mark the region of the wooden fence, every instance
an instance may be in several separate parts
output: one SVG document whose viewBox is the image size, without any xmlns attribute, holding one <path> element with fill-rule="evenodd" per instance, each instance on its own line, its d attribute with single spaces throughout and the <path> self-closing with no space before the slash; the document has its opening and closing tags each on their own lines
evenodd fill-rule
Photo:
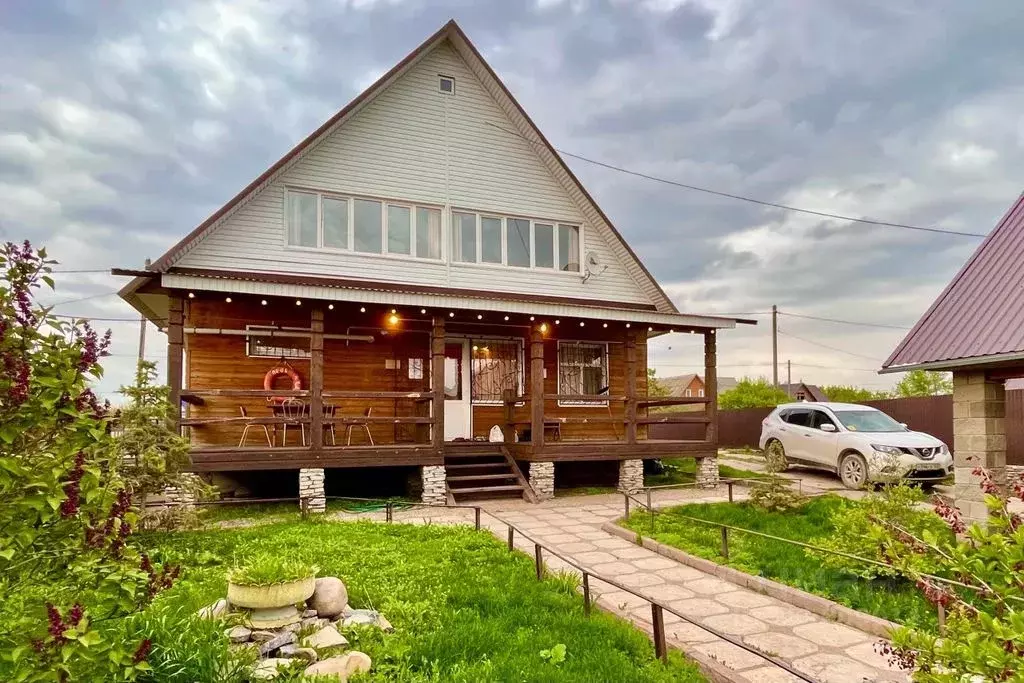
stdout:
<svg viewBox="0 0 1024 683">
<path fill-rule="evenodd" d="M 928 396 L 869 401 L 864 403 L 881 410 L 900 422 L 906 423 L 911 430 L 929 433 L 953 447 L 952 395 Z M 754 408 L 738 410 L 722 410 L 718 412 L 719 428 L 719 445 L 724 448 L 757 448 L 763 419 L 771 412 L 772 408 Z M 1007 464 L 1024 466 L 1024 390 L 1013 390 L 1006 393 Z M 651 439 L 689 439 L 700 438 L 697 425 L 679 424 L 650 425 L 649 434 Z"/>
</svg>

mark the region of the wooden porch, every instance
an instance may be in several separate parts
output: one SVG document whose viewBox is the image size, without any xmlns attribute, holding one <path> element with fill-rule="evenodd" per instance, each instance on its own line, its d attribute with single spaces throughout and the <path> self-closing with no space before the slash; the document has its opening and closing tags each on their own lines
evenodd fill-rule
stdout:
<svg viewBox="0 0 1024 683">
<path fill-rule="evenodd" d="M 703 397 L 665 398 L 647 397 L 646 341 L 649 334 L 670 331 L 653 326 L 606 323 L 583 335 L 584 320 L 541 321 L 525 314 L 420 309 L 404 312 L 384 306 L 253 298 L 240 301 L 210 293 L 171 292 L 168 310 L 168 378 L 172 399 L 185 407 L 179 426 L 191 439 L 193 468 L 196 472 L 440 465 L 469 444 L 483 444 L 493 425 L 502 428 L 503 445 L 516 461 L 530 462 L 620 460 L 713 455 L 718 450 L 715 401 Z M 471 432 L 455 440 L 445 440 L 445 401 L 451 399 L 452 337 L 501 340 L 521 347 L 521 360 L 513 362 L 519 379 L 505 382 L 520 389 L 503 389 L 500 398 L 470 405 Z M 598 342 L 608 349 L 603 372 L 608 384 L 601 393 L 560 393 L 560 346 L 580 337 Z M 251 338 L 308 340 L 308 355 L 287 362 L 298 366 L 304 388 L 259 388 L 263 372 L 279 360 L 249 355 Z M 658 423 L 703 424 L 704 439 L 691 441 L 648 440 L 647 425 Z M 672 330 L 703 335 L 707 397 L 716 395 L 716 339 L 714 329 Z M 285 401 L 303 403 L 302 414 L 281 415 L 270 407 Z M 693 412 L 657 412 L 670 406 L 693 406 Z"/>
</svg>

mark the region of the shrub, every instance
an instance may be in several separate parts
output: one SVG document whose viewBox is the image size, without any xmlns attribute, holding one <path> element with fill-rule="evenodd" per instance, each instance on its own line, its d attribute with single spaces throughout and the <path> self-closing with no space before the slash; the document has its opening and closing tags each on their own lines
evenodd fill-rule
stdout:
<svg viewBox="0 0 1024 683">
<path fill-rule="evenodd" d="M 766 469 L 767 475 L 763 481 L 752 485 L 749 498 L 752 505 L 766 511 L 782 511 L 794 508 L 803 503 L 803 497 L 797 492 L 792 489 L 792 482 L 778 474 L 787 468 L 783 447 L 779 442 L 773 441 L 765 451 Z"/>
<path fill-rule="evenodd" d="M 245 564 L 231 569 L 228 573 L 228 580 L 232 583 L 238 585 L 261 586 L 300 580 L 316 576 L 317 568 L 299 559 L 269 553 L 253 555 Z"/>
<path fill-rule="evenodd" d="M 88 384 L 103 374 L 99 361 L 106 354 L 110 335 L 100 336 L 85 321 L 61 321 L 33 299 L 42 286 L 54 287 L 49 274 L 53 262 L 26 242 L 21 247 L 7 242 L 0 249 L 0 363 L 4 369 L 0 381 L 0 597 L 0 681 L 130 680 L 148 669 L 149 639 L 124 638 L 123 621 L 176 579 L 178 568 L 156 564 L 135 549 L 130 539 L 135 518 L 130 492 L 123 486 L 105 412 Z"/>
<path fill-rule="evenodd" d="M 936 534 L 928 530 L 916 532 L 895 521 L 881 519 L 875 520 L 886 530 L 882 550 L 883 557 L 896 569 L 913 578 L 927 599 L 945 608 L 947 616 L 946 627 L 941 635 L 918 629 L 901 628 L 894 631 L 892 645 L 879 648 L 906 669 L 913 671 L 913 680 L 928 683 L 959 683 L 965 681 L 1020 681 L 1024 665 L 1024 517 L 1009 510 L 1009 496 L 1024 502 L 1024 476 L 1010 486 L 1010 496 L 1002 492 L 986 471 L 979 469 L 973 473 L 980 478 L 989 515 L 987 522 L 966 525 L 957 510 L 940 501 L 934 510 L 946 523 L 950 533 Z M 936 575 L 956 578 L 962 585 L 953 587 L 926 574 L 925 569 Z"/>
<path fill-rule="evenodd" d="M 952 534 L 942 520 L 931 511 L 920 507 L 925 498 L 925 493 L 904 482 L 883 486 L 880 490 L 869 494 L 855 504 L 846 506 L 832 518 L 835 529 L 832 534 L 814 540 L 813 544 L 832 550 L 884 562 L 885 543 L 889 533 L 880 520 L 896 525 L 917 535 L 930 533 L 938 537 Z M 807 551 L 825 565 L 869 579 L 895 576 L 900 573 L 891 565 L 873 565 L 836 555 Z M 917 568 L 922 572 L 930 571 L 926 565 Z"/>
</svg>

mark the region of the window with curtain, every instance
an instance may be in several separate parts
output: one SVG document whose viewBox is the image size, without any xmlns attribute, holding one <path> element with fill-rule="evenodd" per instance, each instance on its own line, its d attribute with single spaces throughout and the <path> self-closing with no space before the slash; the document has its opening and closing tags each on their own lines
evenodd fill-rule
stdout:
<svg viewBox="0 0 1024 683">
<path fill-rule="evenodd" d="M 580 250 L 579 227 L 571 225 L 559 224 L 558 229 L 558 266 L 560 270 L 571 272 L 580 272 Z"/>
<path fill-rule="evenodd" d="M 607 345 L 602 343 L 559 341 L 558 346 L 558 393 L 565 395 L 592 395 L 606 392 L 608 384 L 608 370 Z M 562 405 L 607 405 L 606 401 L 582 399 L 578 401 L 569 399 L 558 402 Z"/>
<path fill-rule="evenodd" d="M 318 198 L 316 194 L 289 192 L 287 199 L 287 219 L 288 243 L 297 246 L 316 247 L 318 240 L 318 227 L 317 204 Z"/>
<path fill-rule="evenodd" d="M 354 202 L 354 250 L 361 252 L 382 253 L 382 203 L 377 201 L 357 199 Z"/>
<path fill-rule="evenodd" d="M 463 213 L 452 213 L 452 259 L 455 261 L 472 263 L 477 261 L 477 214 Z"/>
<path fill-rule="evenodd" d="M 530 220 L 520 219 L 508 218 L 506 222 L 507 266 L 530 267 L 531 261 Z"/>
<path fill-rule="evenodd" d="M 481 219 L 481 261 L 487 263 L 494 263 L 498 264 L 502 263 L 503 258 L 502 251 L 502 219 L 488 216 L 483 216 Z"/>
<path fill-rule="evenodd" d="M 522 354 L 522 342 L 518 340 L 474 339 L 471 343 L 471 382 L 472 402 L 477 403 L 502 403 L 504 392 L 512 389 L 517 395 L 521 395 L 523 383 Z"/>
<path fill-rule="evenodd" d="M 534 223 L 535 258 L 534 265 L 539 268 L 553 268 L 555 263 L 554 258 L 555 247 L 554 246 L 554 226 L 550 224 Z"/>
<path fill-rule="evenodd" d="M 411 254 L 412 244 L 411 238 L 412 228 L 412 215 L 410 207 L 391 205 L 387 206 L 387 217 L 388 253 L 403 254 L 407 255 Z"/>
<path fill-rule="evenodd" d="M 349 202 L 343 199 L 324 197 L 322 201 L 323 243 L 324 247 L 347 249 L 349 244 L 348 218 Z"/>
<path fill-rule="evenodd" d="M 437 209 L 418 207 L 416 211 L 416 256 L 422 258 L 439 259 L 441 255 L 441 212 Z"/>
</svg>

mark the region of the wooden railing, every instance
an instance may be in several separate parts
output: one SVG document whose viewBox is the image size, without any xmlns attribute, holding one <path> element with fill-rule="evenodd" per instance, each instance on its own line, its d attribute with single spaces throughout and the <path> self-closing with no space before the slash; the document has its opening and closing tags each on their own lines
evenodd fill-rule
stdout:
<svg viewBox="0 0 1024 683">
<path fill-rule="evenodd" d="M 325 410 L 332 400 L 349 400 L 366 401 L 391 399 L 396 401 L 433 402 L 435 397 L 432 391 L 409 392 L 405 391 L 337 391 L 325 390 L 317 394 L 309 390 L 215 389 L 190 389 L 181 391 L 181 402 L 200 408 L 210 405 L 210 399 L 236 399 L 240 402 L 277 399 L 298 399 L 307 401 L 305 411 L 295 415 L 230 415 L 191 416 L 180 418 L 179 426 L 188 429 L 236 425 L 282 426 L 299 424 L 307 429 L 310 437 L 307 449 L 318 449 L 326 445 L 322 440 L 323 431 L 333 425 L 341 426 L 358 425 L 390 425 L 434 428 L 435 419 L 427 410 L 427 415 L 361 415 L 357 414 L 337 415 Z M 425 445 L 432 443 L 430 435 L 424 434 L 422 439 L 413 439 Z"/>
<path fill-rule="evenodd" d="M 608 415 L 572 415 L 533 410 L 533 397 L 506 392 L 503 399 L 504 411 L 504 432 L 506 442 L 510 442 L 519 427 L 530 427 L 530 443 L 535 446 L 545 444 L 544 432 L 563 425 L 605 424 L 624 428 L 621 434 L 616 429 L 614 441 L 630 444 L 638 442 L 637 427 L 654 424 L 695 424 L 712 425 L 714 420 L 708 407 L 714 403 L 711 399 L 704 397 L 639 397 L 632 399 L 628 396 L 601 394 L 544 394 L 542 401 L 545 406 L 550 402 L 572 402 L 567 407 L 569 411 L 579 408 L 608 408 Z M 705 411 L 698 413 L 683 413 L 641 414 L 641 410 L 652 407 L 670 407 L 680 405 L 704 405 Z M 529 407 L 526 415 L 517 414 L 517 409 Z M 624 406 L 621 414 L 614 414 L 619 403 Z M 712 438 L 705 438 L 706 443 L 713 444 Z"/>
</svg>

